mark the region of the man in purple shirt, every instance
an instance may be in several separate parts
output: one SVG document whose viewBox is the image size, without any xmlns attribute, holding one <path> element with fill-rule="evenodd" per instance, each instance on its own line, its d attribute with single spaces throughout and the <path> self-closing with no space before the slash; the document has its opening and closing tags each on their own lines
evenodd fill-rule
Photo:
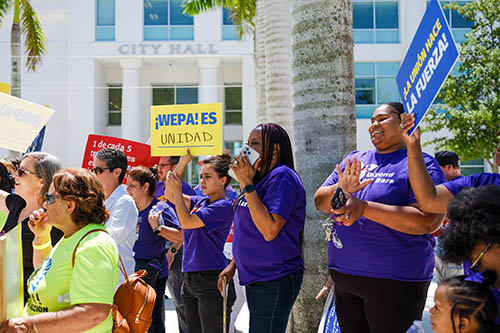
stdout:
<svg viewBox="0 0 500 333">
<path fill-rule="evenodd" d="M 177 315 L 179 328 L 179 332 L 182 333 L 186 331 L 186 325 L 184 313 L 184 305 L 181 296 L 181 291 L 183 282 L 182 263 L 183 242 L 172 242 L 167 253 L 167 258 L 170 265 L 170 272 L 167 283 L 168 288 L 173 300 Z M 169 171 L 173 171 L 179 162 L 180 156 L 162 156 L 159 161 L 158 166 L 158 176 L 159 180 L 156 185 L 156 190 L 154 195 L 158 200 L 166 202 L 175 210 L 175 205 L 169 201 L 166 200 L 164 196 L 166 177 Z M 182 192 L 187 195 L 195 195 L 194 191 L 189 184 L 182 182 Z"/>
</svg>

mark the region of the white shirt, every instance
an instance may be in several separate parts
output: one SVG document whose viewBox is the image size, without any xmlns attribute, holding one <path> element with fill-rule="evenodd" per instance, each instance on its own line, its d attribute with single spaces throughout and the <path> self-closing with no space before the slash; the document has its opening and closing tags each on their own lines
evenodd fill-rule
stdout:
<svg viewBox="0 0 500 333">
<path fill-rule="evenodd" d="M 120 256 L 124 264 L 125 269 L 128 275 L 129 275 L 135 272 L 135 261 L 133 255 L 133 248 L 136 238 L 136 227 L 138 219 L 138 211 L 135 203 L 131 196 L 124 190 L 122 186 L 118 186 L 109 197 L 105 201 L 105 206 L 110 212 L 110 216 L 105 225 L 109 233 L 116 242 Z M 126 279 L 120 271 L 118 287 Z"/>
</svg>

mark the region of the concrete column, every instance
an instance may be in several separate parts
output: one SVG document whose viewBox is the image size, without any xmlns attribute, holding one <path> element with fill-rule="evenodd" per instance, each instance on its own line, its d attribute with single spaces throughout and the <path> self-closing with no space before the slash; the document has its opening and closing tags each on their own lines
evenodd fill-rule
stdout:
<svg viewBox="0 0 500 333">
<path fill-rule="evenodd" d="M 121 120 L 122 124 L 121 129 L 121 134 L 122 138 L 130 140 L 139 141 L 141 140 L 141 114 L 140 110 L 141 104 L 141 75 L 142 59 L 121 59 L 120 64 L 123 70 L 122 73 L 123 77 L 122 82 L 122 116 Z"/>
<path fill-rule="evenodd" d="M 219 84 L 218 69 L 221 61 L 220 58 L 199 58 L 197 60 L 200 70 L 198 93 L 198 103 L 215 103 L 220 102 L 219 92 L 220 90 Z"/>
<path fill-rule="evenodd" d="M 247 139 L 249 132 L 257 125 L 256 106 L 255 68 L 254 59 L 253 55 L 246 55 L 242 57 L 242 113 L 243 135 L 243 142 Z"/>
</svg>

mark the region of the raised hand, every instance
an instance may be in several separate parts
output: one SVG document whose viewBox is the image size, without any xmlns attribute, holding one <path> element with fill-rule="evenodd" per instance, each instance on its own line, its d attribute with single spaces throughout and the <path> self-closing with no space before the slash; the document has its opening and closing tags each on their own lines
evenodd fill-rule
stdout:
<svg viewBox="0 0 500 333">
<path fill-rule="evenodd" d="M 338 176 L 338 186 L 342 188 L 346 192 L 355 193 L 370 184 L 374 179 L 368 179 L 360 182 L 360 177 L 362 166 L 360 161 L 357 161 L 356 157 L 354 157 L 351 164 L 351 160 L 347 159 L 345 168 L 343 173 L 339 165 L 336 165 L 336 169 Z"/>
<path fill-rule="evenodd" d="M 186 154 L 182 156 L 181 157 L 179 161 L 178 165 L 186 165 L 193 160 L 193 157 L 190 152 L 189 147 L 186 151 Z"/>
<path fill-rule="evenodd" d="M 29 229 L 33 232 L 36 237 L 43 237 L 49 235 L 52 227 L 48 222 L 48 218 L 46 213 L 44 209 L 42 208 L 33 211 L 30 215 L 28 225 Z"/>
<path fill-rule="evenodd" d="M 413 127 L 415 123 L 415 116 L 416 115 L 412 114 L 403 113 L 402 115 L 401 113 L 401 123 L 399 127 L 399 130 L 406 145 L 414 145 L 418 143 L 419 145 L 420 141 L 420 128 L 418 127 L 411 136 L 410 134 L 409 136 L 409 132 Z"/>
<path fill-rule="evenodd" d="M 259 168 L 261 160 L 260 158 L 255 162 L 254 166 L 251 165 L 247 158 L 241 151 L 239 157 L 238 155 L 230 166 L 230 167 L 234 172 L 239 183 L 241 188 L 245 187 L 247 185 L 253 184 L 253 180 L 257 170 Z"/>
</svg>

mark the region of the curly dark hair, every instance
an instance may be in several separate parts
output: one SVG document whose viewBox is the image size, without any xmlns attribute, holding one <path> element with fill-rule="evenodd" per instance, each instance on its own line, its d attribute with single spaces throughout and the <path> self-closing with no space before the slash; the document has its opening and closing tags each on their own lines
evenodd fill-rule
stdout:
<svg viewBox="0 0 500 333">
<path fill-rule="evenodd" d="M 71 216 L 74 223 L 78 226 L 82 227 L 89 224 L 99 224 L 103 225 L 109 217 L 109 213 L 104 205 L 105 197 L 103 188 L 96 175 L 88 170 L 76 168 L 69 168 L 58 171 L 53 177 L 53 184 L 56 192 L 60 195 L 63 200 L 75 201 L 76 207 Z"/>
<path fill-rule="evenodd" d="M 444 261 L 460 264 L 464 261 L 469 260 L 473 250 L 477 245 L 482 243 L 487 244 L 491 243 L 500 245 L 500 187 L 495 185 L 488 185 L 475 188 L 465 188 L 448 204 L 448 214 L 450 221 L 439 235 L 439 247 L 438 251 L 439 255 Z"/>
<path fill-rule="evenodd" d="M 492 271 L 487 271 L 482 274 L 485 279 L 482 283 L 466 281 L 466 275 L 452 277 L 445 280 L 440 284 L 448 287 L 448 292 L 447 299 L 451 306 L 450 315 L 454 333 L 461 331 L 455 325 L 454 317 L 458 315 L 460 319 L 463 317 L 474 318 L 478 324 L 478 331 L 484 333 L 490 333 L 499 332 L 500 328 L 496 327 L 495 321 L 497 314 L 497 303 L 495 298 L 491 291 L 491 286 L 496 282 L 496 273 Z"/>
</svg>

